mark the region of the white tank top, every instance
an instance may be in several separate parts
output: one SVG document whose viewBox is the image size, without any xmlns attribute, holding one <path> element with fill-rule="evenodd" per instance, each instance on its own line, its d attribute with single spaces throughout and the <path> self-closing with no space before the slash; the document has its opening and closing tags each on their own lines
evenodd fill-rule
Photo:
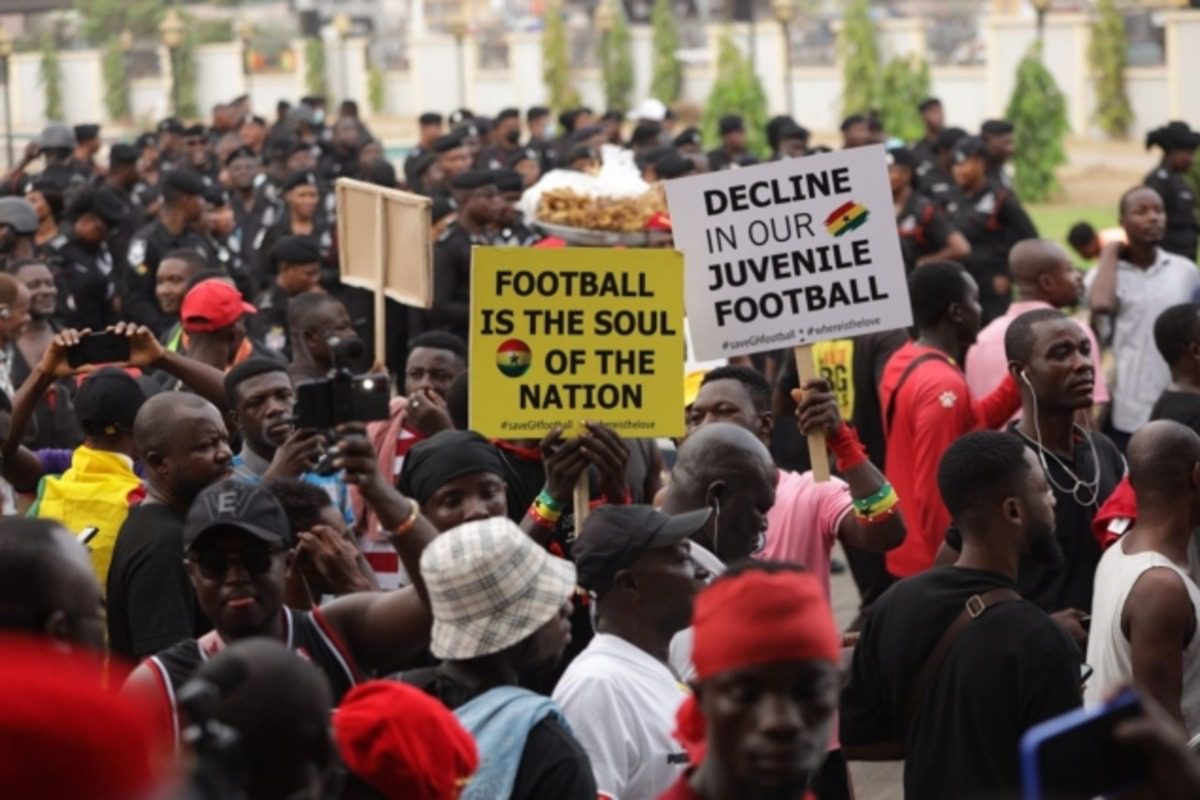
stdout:
<svg viewBox="0 0 1200 800">
<path fill-rule="evenodd" d="M 1121 620 L 1126 599 L 1136 582 L 1143 573 L 1152 568 L 1166 568 L 1176 573 L 1185 584 L 1197 622 L 1197 630 L 1183 652 L 1182 712 L 1185 724 L 1191 736 L 1200 733 L 1200 589 L 1189 574 L 1164 555 L 1154 552 L 1124 553 L 1123 542 L 1118 541 L 1105 552 L 1100 561 L 1095 576 L 1091 626 L 1086 661 L 1095 670 L 1088 682 L 1083 696 L 1087 706 L 1100 705 L 1116 688 L 1132 683 L 1131 646 L 1121 628 Z"/>
</svg>

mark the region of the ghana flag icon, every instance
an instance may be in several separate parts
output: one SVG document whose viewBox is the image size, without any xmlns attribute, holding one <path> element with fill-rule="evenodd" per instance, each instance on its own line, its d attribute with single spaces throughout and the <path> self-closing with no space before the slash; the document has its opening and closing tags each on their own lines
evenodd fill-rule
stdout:
<svg viewBox="0 0 1200 800">
<path fill-rule="evenodd" d="M 849 231 L 855 230 L 867 221 L 869 214 L 869 210 L 858 202 L 851 200 L 838 207 L 825 220 L 825 225 L 827 230 L 833 237 L 839 237 Z"/>
<path fill-rule="evenodd" d="M 497 365 L 501 373 L 510 378 L 517 378 L 522 376 L 530 369 L 532 356 L 530 349 L 523 341 L 516 339 L 505 340 L 497 349 Z"/>
</svg>

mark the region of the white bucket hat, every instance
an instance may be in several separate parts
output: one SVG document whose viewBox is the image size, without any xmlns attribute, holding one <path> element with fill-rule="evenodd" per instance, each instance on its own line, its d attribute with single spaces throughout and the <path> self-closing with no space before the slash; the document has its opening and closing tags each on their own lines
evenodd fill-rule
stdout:
<svg viewBox="0 0 1200 800">
<path fill-rule="evenodd" d="M 430 650 L 439 659 L 467 660 L 496 653 L 522 641 L 552 619 L 575 590 L 576 576 L 574 564 L 550 555 L 508 518 L 496 517 L 464 524 L 437 537 L 421 555 L 421 573 L 429 592 L 433 621 Z"/>
</svg>

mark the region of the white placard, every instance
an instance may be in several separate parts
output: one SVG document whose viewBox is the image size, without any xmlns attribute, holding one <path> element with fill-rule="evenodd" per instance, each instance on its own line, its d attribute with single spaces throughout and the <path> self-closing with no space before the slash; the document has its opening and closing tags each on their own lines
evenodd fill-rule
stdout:
<svg viewBox="0 0 1200 800">
<path fill-rule="evenodd" d="M 905 274 L 883 146 L 872 146 L 667 181 L 666 189 L 676 247 L 684 253 L 687 323 L 698 359 L 722 358 L 907 327 L 912 321 Z"/>
</svg>

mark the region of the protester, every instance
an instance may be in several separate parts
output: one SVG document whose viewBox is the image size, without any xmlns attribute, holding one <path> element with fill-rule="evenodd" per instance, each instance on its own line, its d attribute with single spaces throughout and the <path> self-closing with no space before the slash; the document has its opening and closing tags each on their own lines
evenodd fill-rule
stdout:
<svg viewBox="0 0 1200 800">
<path fill-rule="evenodd" d="M 931 567 L 950 519 L 940 499 L 927 489 L 934 483 L 939 461 L 949 445 L 963 434 L 980 427 L 997 428 L 1018 409 L 1019 393 L 1011 376 L 983 400 L 972 397 L 958 363 L 978 333 L 981 314 L 976 283 L 963 267 L 953 262 L 933 262 L 917 268 L 909 277 L 909 291 L 917 337 L 891 355 L 880 382 L 879 393 L 887 442 L 886 473 L 897 494 L 907 533 L 901 546 L 887 553 L 886 566 L 891 576 L 902 579 Z"/>
<path fill-rule="evenodd" d="M 1200 623 L 1200 591 L 1189 570 L 1188 545 L 1200 516 L 1200 435 L 1179 423 L 1163 420 L 1145 424 L 1130 440 L 1128 450 L 1130 480 L 1137 499 L 1137 521 L 1130 531 L 1106 551 L 1097 568 L 1092 610 L 1094 618 L 1087 648 L 1087 663 L 1096 668 L 1084 695 L 1089 705 L 1096 705 L 1121 685 L 1132 683 L 1159 702 L 1190 737 L 1200 733 L 1200 642 L 1195 634 Z"/>
<path fill-rule="evenodd" d="M 672 637 L 689 625 L 694 595 L 710 577 L 707 571 L 691 559 L 688 539 L 709 523 L 710 510 L 704 509 L 670 517 L 647 506 L 602 506 L 589 516 L 573 552 L 579 584 L 595 599 L 596 636 L 568 667 L 555 688 L 553 696 L 590 759 L 601 797 L 656 797 L 669 788 L 686 766 L 686 756 L 672 737 L 676 711 L 687 696 L 669 668 L 669 650 Z"/>
<path fill-rule="evenodd" d="M 1086 275 L 1087 301 L 1093 313 L 1112 316 L 1114 323 L 1113 344 L 1117 381 L 1106 431 L 1122 450 L 1132 434 L 1148 421 L 1154 404 L 1170 381 L 1170 369 L 1154 348 L 1153 327 L 1158 316 L 1170 306 L 1193 300 L 1200 288 L 1200 277 L 1194 264 L 1161 248 L 1166 228 L 1166 217 L 1162 199 L 1152 188 L 1136 187 L 1123 194 L 1118 207 L 1121 225 L 1125 230 L 1128 244 L 1114 242 L 1104 245 L 1098 266 Z"/>
<path fill-rule="evenodd" d="M 442 703 L 417 689 L 395 681 L 369 681 L 350 690 L 334 713 L 332 722 L 339 755 L 348 772 L 340 796 L 341 800 L 444 800 L 458 797 L 478 767 L 479 758 L 474 740 L 457 719 Z M 403 715 L 395 713 L 402 707 Z"/>
<path fill-rule="evenodd" d="M 38 222 L 38 228 L 34 235 L 34 243 L 37 248 L 43 248 L 47 246 L 60 235 L 59 228 L 63 217 L 64 207 L 64 194 L 65 186 L 53 178 L 40 178 L 32 180 L 27 186 L 24 195 L 26 200 L 33 206 Z"/>
<path fill-rule="evenodd" d="M 1158 349 L 1171 371 L 1171 382 L 1159 397 L 1151 411 L 1151 420 L 1167 419 L 1176 421 L 1200 433 L 1200 304 L 1184 303 L 1169 308 L 1161 313 L 1154 323 L 1154 339 Z"/>
<path fill-rule="evenodd" d="M 188 289 L 188 283 L 195 274 L 210 267 L 203 255 L 194 250 L 181 249 L 172 251 L 164 255 L 157 272 L 155 286 L 155 297 L 162 315 L 175 318 L 175 323 L 165 333 L 162 340 L 167 348 L 178 351 L 184 327 L 178 320 L 182 304 Z"/>
<path fill-rule="evenodd" d="M 348 345 L 358 347 L 358 338 L 345 305 L 335 298 L 320 291 L 308 291 L 295 296 L 288 302 L 287 321 L 291 355 L 288 371 L 295 383 L 326 378 L 333 369 L 348 369 L 354 372 L 359 364 L 347 363 Z M 365 346 L 358 349 L 365 354 Z"/>
<path fill-rule="evenodd" d="M 1018 765 L 1019 738 L 1030 726 L 1080 705 L 1080 652 L 1060 628 L 1016 591 L 1019 560 L 1026 554 L 1044 558 L 1055 551 L 1054 500 L 1037 459 L 1017 438 L 1004 432 L 971 432 L 946 449 L 937 472 L 938 490 L 962 537 L 963 552 L 956 566 L 939 568 L 900 581 L 874 603 L 854 652 L 850 679 L 842 694 L 840 731 L 844 751 L 850 760 L 905 759 L 904 788 L 907 797 L 950 798 L 1016 794 L 1020 785 Z"/>
<path fill-rule="evenodd" d="M 693 693 L 678 713 L 678 736 L 691 757 L 692 767 L 665 793 L 661 800 L 735 800 L 748 797 L 804 797 L 834 728 L 839 680 L 840 640 L 821 581 L 789 565 L 765 563 L 736 567 L 697 595 L 694 613 L 696 677 L 690 684 Z"/>
<path fill-rule="evenodd" d="M 1189 183 L 1187 176 L 1193 165 L 1196 151 L 1200 146 L 1200 132 L 1193 132 L 1186 122 L 1175 121 L 1149 132 L 1146 136 L 1146 148 L 1159 147 L 1163 153 L 1161 164 L 1144 179 L 1144 185 L 1156 191 L 1162 200 L 1166 214 L 1166 228 L 1160 244 L 1163 250 L 1194 262 L 1197 260 L 1197 243 L 1200 236 L 1200 222 L 1197 217 L 1195 189 Z"/>
</svg>

